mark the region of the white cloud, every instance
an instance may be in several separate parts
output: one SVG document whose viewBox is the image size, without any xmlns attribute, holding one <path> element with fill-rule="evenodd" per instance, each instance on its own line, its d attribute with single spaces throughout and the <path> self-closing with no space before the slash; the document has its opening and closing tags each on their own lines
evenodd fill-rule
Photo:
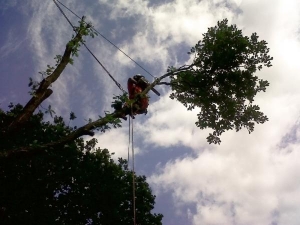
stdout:
<svg viewBox="0 0 300 225">
<path fill-rule="evenodd" d="M 206 31 L 209 26 L 213 26 L 219 20 L 226 18 L 232 19 L 235 13 L 230 7 L 226 7 L 219 2 L 201 1 L 199 2 L 192 0 L 187 1 L 179 0 L 153 7 L 149 7 L 146 1 L 124 1 L 120 0 L 111 2 L 105 1 L 99 1 L 111 7 L 110 17 L 115 20 L 126 18 L 134 18 L 131 25 L 134 29 L 134 33 L 131 40 L 124 40 L 119 47 L 135 59 L 140 60 L 145 63 L 149 63 L 156 71 L 159 67 L 158 73 L 162 73 L 168 66 L 177 64 L 178 52 L 175 51 L 179 44 L 185 44 L 191 47 L 195 45 L 202 36 L 202 33 Z M 117 51 L 115 59 L 127 66 L 131 67 L 130 61 Z M 189 49 L 189 47 L 184 51 L 184 55 Z"/>
<path fill-rule="evenodd" d="M 98 140 L 97 148 L 98 147 L 102 148 L 106 148 L 111 152 L 115 153 L 112 158 L 116 160 L 119 158 L 128 159 L 128 147 L 129 149 L 130 159 L 131 161 L 132 152 L 132 148 L 130 144 L 129 146 L 128 131 L 128 127 L 124 126 L 126 127 L 124 127 L 120 129 L 113 129 L 101 134 L 100 133 L 95 135 L 95 136 Z M 135 156 L 141 153 L 139 147 L 135 146 L 134 147 Z"/>
<path fill-rule="evenodd" d="M 11 1 L 1 2 L 0 8 L 3 14 L 5 11 L 5 10 L 9 9 L 7 8 L 15 7 L 17 3 L 17 0 L 9 0 Z"/>
<path fill-rule="evenodd" d="M 175 108 L 170 105 L 160 108 L 160 114 L 168 113 L 169 116 L 164 121 L 168 131 L 162 138 L 148 139 L 153 141 L 159 146 L 172 145 L 172 138 L 174 143 L 194 148 L 198 155 L 193 158 L 187 158 L 170 161 L 165 165 L 160 165 L 160 170 L 152 175 L 149 180 L 154 187 L 158 194 L 165 192 L 173 192 L 174 204 L 181 208 L 184 203 L 187 207 L 192 203 L 197 205 L 197 212 L 193 214 L 192 220 L 193 224 L 236 224 L 240 225 L 253 224 L 298 224 L 299 218 L 300 185 L 299 178 L 299 142 L 288 145 L 282 149 L 278 147 L 281 140 L 297 121 L 299 116 L 299 97 L 300 92 L 298 87 L 299 79 L 299 68 L 298 63 L 300 48 L 296 32 L 299 22 L 299 4 L 293 1 L 287 3 L 283 1 L 271 2 L 241 1 L 243 14 L 236 19 L 248 35 L 256 31 L 260 37 L 267 40 L 271 49 L 271 55 L 274 56 L 273 68 L 264 70 L 258 73 L 260 77 L 270 80 L 271 84 L 266 93 L 259 94 L 256 101 L 271 120 L 263 125 L 256 126 L 255 132 L 249 136 L 245 130 L 238 133 L 228 132 L 222 135 L 222 146 L 213 146 L 209 149 L 203 144 L 202 149 L 197 145 L 192 145 L 180 140 L 183 135 L 183 140 L 194 140 L 183 131 L 181 136 L 177 135 L 179 130 L 184 128 L 181 121 L 174 123 L 173 117 L 179 118 L 184 112 L 179 112 L 176 116 L 168 111 Z M 156 132 L 153 127 L 148 136 L 154 136 Z M 187 124 L 191 124 L 190 118 L 185 118 Z M 155 115 L 148 120 L 155 121 Z M 271 3 L 275 7 L 268 7 Z M 161 120 L 157 124 L 164 124 Z M 259 10 L 260 14 L 254 13 Z"/>
<path fill-rule="evenodd" d="M 110 15 L 110 19 L 112 19 L 116 20 L 120 18 L 126 18 L 141 14 L 144 16 L 147 10 L 147 1 L 131 0 L 117 0 L 113 1 L 103 0 L 99 0 L 99 3 L 102 4 L 106 4 L 110 6 L 112 10 Z"/>
<path fill-rule="evenodd" d="M 226 224 L 230 224 L 231 221 L 228 218 L 225 214 L 223 207 L 219 206 L 204 206 L 200 207 L 197 207 L 197 210 L 201 212 L 196 216 L 194 216 L 193 221 L 194 224 L 199 224 L 201 220 L 202 221 L 205 221 L 205 223 L 211 225 Z M 222 223 L 219 222 L 222 221 Z"/>
<path fill-rule="evenodd" d="M 189 147 L 196 149 L 207 145 L 206 139 L 205 139 L 208 134 L 207 130 L 204 132 L 196 128 L 195 124 L 197 117 L 196 112 L 187 111 L 187 109 L 180 103 L 169 98 L 169 92 L 165 95 L 160 97 L 158 101 L 154 103 L 150 103 L 149 110 L 149 119 L 147 119 L 142 123 L 136 126 L 136 132 L 146 137 L 145 139 L 145 143 L 150 143 L 158 147 L 168 147 L 172 146 L 181 145 Z"/>
<path fill-rule="evenodd" d="M 19 38 L 14 37 L 15 30 L 13 31 L 11 30 L 8 34 L 6 42 L 0 49 L 1 54 L 0 58 L 3 59 L 9 55 L 12 54 L 18 50 L 18 49 L 24 41 L 24 39 L 20 40 L 19 39 Z"/>
<path fill-rule="evenodd" d="M 174 203 L 197 203 L 197 212 L 193 218 L 194 224 L 235 224 L 223 221 L 235 220 L 237 224 L 269 224 L 271 219 L 270 215 L 274 210 L 285 211 L 289 214 L 295 214 L 299 209 L 299 202 L 292 198 L 300 195 L 299 186 L 300 188 L 299 175 L 299 151 L 294 151 L 289 155 L 284 155 L 270 154 L 270 151 L 264 148 L 259 148 L 259 144 L 254 148 L 250 145 L 239 148 L 232 147 L 232 142 L 231 145 L 222 146 L 213 151 L 206 151 L 194 158 L 187 158 L 170 162 L 162 169 L 161 173 L 152 176 L 149 180 L 157 188 L 173 192 L 174 199 Z M 297 224 L 295 219 L 292 223 L 288 223 L 284 215 L 279 217 L 283 224 Z M 233 203 L 235 210 L 235 215 L 228 213 Z"/>
<path fill-rule="evenodd" d="M 227 17 L 231 18 L 233 14 L 230 10 L 222 7 L 216 9 L 212 5 L 210 1 L 199 1 L 199 2 L 191 0 L 188 1 L 178 0 L 171 3 L 162 5 L 156 8 L 152 11 L 151 15 L 153 19 L 153 25 L 155 34 L 162 40 L 169 38 L 171 43 L 186 43 L 193 46 L 202 37 L 202 33 L 206 31 L 209 26 L 215 25 L 216 21 Z M 221 10 L 221 12 L 217 10 Z"/>
</svg>

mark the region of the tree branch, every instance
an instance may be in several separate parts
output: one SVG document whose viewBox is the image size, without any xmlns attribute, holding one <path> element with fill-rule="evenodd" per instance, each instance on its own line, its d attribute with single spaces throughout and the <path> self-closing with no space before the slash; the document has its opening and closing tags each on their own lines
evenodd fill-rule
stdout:
<svg viewBox="0 0 300 225">
<path fill-rule="evenodd" d="M 161 82 L 156 85 L 166 85 L 170 86 L 172 84 L 168 82 Z"/>
<path fill-rule="evenodd" d="M 190 65 L 185 65 L 179 68 L 169 72 L 165 74 L 160 77 L 155 79 L 155 81 L 148 86 L 140 95 L 144 95 L 148 93 L 151 89 L 152 88 L 157 85 L 159 85 L 161 80 L 163 80 L 163 79 L 168 77 L 177 75 L 180 71 L 181 72 L 185 71 L 193 67 L 194 65 L 192 64 Z"/>
<path fill-rule="evenodd" d="M 57 80 L 65 68 L 70 61 L 71 55 L 78 46 L 81 41 L 82 43 L 82 38 L 85 34 L 84 33 L 86 29 L 86 25 L 81 21 L 80 26 L 76 35 L 72 40 L 68 42 L 61 60 L 52 74 L 42 80 L 38 88 L 32 97 L 25 106 L 22 112 L 8 127 L 8 133 L 9 133 L 18 129 L 27 121 L 41 103 L 50 96 L 54 92 L 48 87 Z"/>
<path fill-rule="evenodd" d="M 57 141 L 51 142 L 46 144 L 42 144 L 38 146 L 33 146 L 35 147 L 28 146 L 15 149 L 5 152 L 7 153 L 2 153 L 3 156 L 10 157 L 17 157 L 20 155 L 29 154 L 31 155 L 37 153 L 42 152 L 46 149 L 53 148 L 60 146 L 64 146 L 64 145 L 73 141 L 82 136 L 87 135 L 93 136 L 94 134 L 93 130 L 100 128 L 110 123 L 113 123 L 113 119 L 116 119 L 128 114 L 131 111 L 127 109 L 129 108 L 124 107 L 122 109 L 109 114 L 106 114 L 106 116 L 97 120 L 93 122 L 91 122 L 77 129 L 66 136 Z"/>
</svg>

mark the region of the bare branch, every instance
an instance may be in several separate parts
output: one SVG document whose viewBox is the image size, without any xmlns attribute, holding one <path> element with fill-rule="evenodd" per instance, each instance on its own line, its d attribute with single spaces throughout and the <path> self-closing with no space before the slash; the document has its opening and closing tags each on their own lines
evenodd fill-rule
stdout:
<svg viewBox="0 0 300 225">
<path fill-rule="evenodd" d="M 141 94 L 142 95 L 144 95 L 148 93 L 151 89 L 152 88 L 162 82 L 160 81 L 168 77 L 173 76 L 174 76 L 180 72 L 186 71 L 193 67 L 194 65 L 192 64 L 190 65 L 186 65 L 182 66 L 177 69 L 176 69 L 173 71 L 171 71 L 163 75 L 158 78 L 156 78 L 154 82 L 149 85 Z"/>
<path fill-rule="evenodd" d="M 170 86 L 172 84 L 168 82 L 161 82 L 156 85 L 166 85 Z"/>
</svg>

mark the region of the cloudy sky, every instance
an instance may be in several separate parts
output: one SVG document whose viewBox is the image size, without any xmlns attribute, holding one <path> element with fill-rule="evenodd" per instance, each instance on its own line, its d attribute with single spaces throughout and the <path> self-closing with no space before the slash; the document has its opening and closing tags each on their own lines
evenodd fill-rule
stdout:
<svg viewBox="0 0 300 225">
<path fill-rule="evenodd" d="M 256 74 L 261 78 L 266 79 L 271 83 L 266 93 L 259 94 L 255 99 L 263 111 L 269 118 L 269 122 L 256 126 L 255 131 L 249 135 L 247 131 L 227 132 L 222 135 L 222 143 L 218 146 L 207 144 L 206 139 L 209 131 L 196 128 L 195 124 L 197 112 L 189 112 L 179 103 L 168 98 L 169 90 L 165 87 L 158 88 L 162 95 L 159 99 L 152 94 L 148 114 L 137 117 L 134 121 L 134 132 L 136 156 L 136 169 L 138 173 L 146 175 L 154 193 L 157 195 L 155 212 L 164 214 L 163 225 L 170 225 L 298 225 L 300 220 L 300 100 L 300 62 L 300 0 L 143 0 L 97 0 L 60 0 L 81 16 L 85 15 L 100 32 L 122 49 L 155 76 L 163 75 L 169 65 L 182 66 L 190 59 L 187 53 L 202 37 L 207 28 L 216 25 L 217 21 L 228 17 L 229 22 L 237 25 L 247 35 L 257 32 L 260 38 L 267 41 L 273 61 L 273 67 L 264 69 Z M 62 53 L 65 45 L 72 35 L 72 29 L 59 12 L 51 0 L 44 1 L 34 0 L 23 1 L 9 0 L 1 0 L 0 5 L 0 107 L 6 110 L 9 102 L 25 104 L 29 98 L 28 77 L 39 78 L 38 72 L 45 70 L 47 64 L 54 65 L 54 56 Z M 74 123 L 82 126 L 88 118 L 95 119 L 106 110 L 110 110 L 110 103 L 113 96 L 121 93 L 120 91 L 86 50 L 82 48 L 73 66 L 68 66 L 61 77 L 53 86 L 54 93 L 42 106 L 47 107 L 50 103 L 57 114 L 68 118 L 69 112 L 73 111 L 78 117 Z M 87 44 L 123 87 L 130 76 L 139 73 L 143 74 L 152 82 L 151 77 L 120 52 L 100 37 L 87 39 Z M 123 128 L 98 135 L 100 147 L 105 147 L 116 153 L 116 157 L 127 157 L 128 139 L 128 123 L 123 121 Z M 74 24 L 79 20 L 71 14 L 67 13 Z"/>
</svg>

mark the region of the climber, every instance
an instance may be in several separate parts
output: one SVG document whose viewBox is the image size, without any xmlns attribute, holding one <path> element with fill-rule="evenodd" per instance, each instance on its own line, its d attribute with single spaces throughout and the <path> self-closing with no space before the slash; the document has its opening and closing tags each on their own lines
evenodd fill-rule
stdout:
<svg viewBox="0 0 300 225">
<path fill-rule="evenodd" d="M 133 104 L 132 109 L 133 110 L 129 113 L 134 119 L 134 115 L 139 114 L 147 113 L 147 108 L 149 104 L 149 97 L 148 95 L 142 96 L 137 94 L 139 94 L 147 88 L 150 84 L 145 78 L 145 77 L 139 74 L 138 74 L 133 77 L 134 78 L 129 78 L 127 83 L 128 87 L 129 99 L 136 99 L 137 97 L 137 101 Z M 159 96 L 160 96 L 159 92 L 153 88 L 151 90 Z"/>
</svg>

